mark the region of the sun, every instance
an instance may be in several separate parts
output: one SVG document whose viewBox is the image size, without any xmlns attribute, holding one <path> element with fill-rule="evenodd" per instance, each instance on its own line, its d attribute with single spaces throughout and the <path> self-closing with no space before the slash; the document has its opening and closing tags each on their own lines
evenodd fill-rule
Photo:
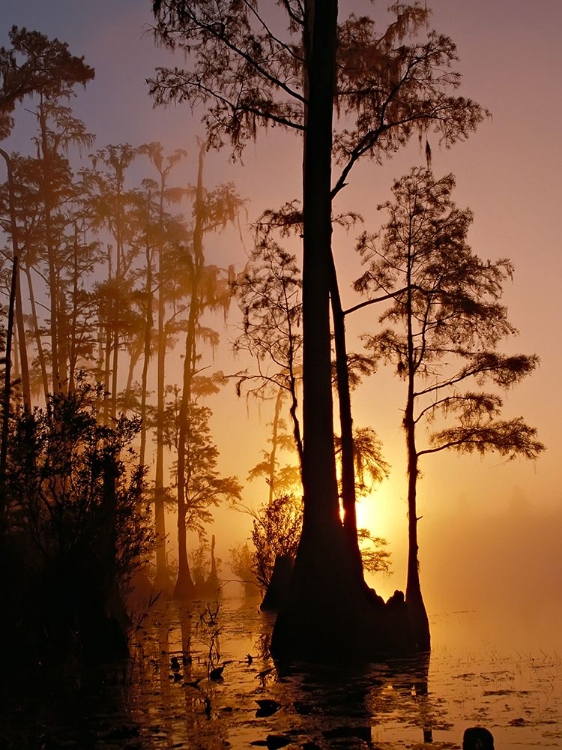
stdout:
<svg viewBox="0 0 562 750">
<path fill-rule="evenodd" d="M 390 552 L 390 575 L 383 573 L 365 573 L 367 584 L 386 600 L 397 589 L 404 590 L 405 583 L 407 556 L 407 511 L 405 497 L 397 483 L 390 480 L 383 480 L 370 494 L 360 499 L 357 503 L 357 520 L 358 528 L 367 528 L 373 537 L 379 537 L 385 539 L 387 543 L 386 551 Z"/>
<path fill-rule="evenodd" d="M 401 540 L 407 532 L 407 509 L 405 499 L 402 498 L 400 490 L 392 480 L 385 479 L 366 496 L 359 498 L 356 507 L 358 528 L 367 528 L 373 535 L 385 538 L 390 542 Z"/>
</svg>

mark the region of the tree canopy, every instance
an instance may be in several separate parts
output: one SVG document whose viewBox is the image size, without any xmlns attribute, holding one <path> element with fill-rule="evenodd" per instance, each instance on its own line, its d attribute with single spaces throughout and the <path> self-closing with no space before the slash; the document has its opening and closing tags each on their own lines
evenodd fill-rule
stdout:
<svg viewBox="0 0 562 750">
<path fill-rule="evenodd" d="M 51 40 L 41 33 L 14 26 L 9 33 L 10 47 L 0 47 L 0 141 L 8 136 L 13 126 L 12 113 L 17 103 L 33 94 L 40 94 L 52 98 L 57 98 L 65 87 L 79 83 L 84 85 L 95 77 L 95 70 L 86 64 L 83 57 L 77 57 L 71 54 L 66 43 L 61 42 L 57 39 Z"/>
</svg>

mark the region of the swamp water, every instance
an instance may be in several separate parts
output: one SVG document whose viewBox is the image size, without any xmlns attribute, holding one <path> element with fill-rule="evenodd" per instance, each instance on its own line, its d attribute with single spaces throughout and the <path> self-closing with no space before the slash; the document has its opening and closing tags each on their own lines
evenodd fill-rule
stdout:
<svg viewBox="0 0 562 750">
<path fill-rule="evenodd" d="M 108 749 L 123 750 L 206 750 L 259 747 L 375 749 L 408 748 L 460 748 L 465 727 L 481 724 L 493 731 L 496 749 L 562 747 L 562 660 L 556 647 L 556 634 L 537 640 L 536 632 L 521 638 L 510 626 L 496 635 L 475 612 L 461 612 L 432 618 L 433 650 L 430 659 L 411 659 L 360 668 L 309 667 L 300 664 L 278 672 L 267 654 L 273 618 L 258 611 L 258 602 L 224 598 L 217 602 L 198 602 L 188 607 L 171 602 L 157 606 L 142 621 L 134 634 L 134 656 L 127 668 L 105 673 L 103 680 L 84 681 L 65 695 L 44 695 L 33 685 L 1 715 L 0 747 L 6 750 Z"/>
</svg>

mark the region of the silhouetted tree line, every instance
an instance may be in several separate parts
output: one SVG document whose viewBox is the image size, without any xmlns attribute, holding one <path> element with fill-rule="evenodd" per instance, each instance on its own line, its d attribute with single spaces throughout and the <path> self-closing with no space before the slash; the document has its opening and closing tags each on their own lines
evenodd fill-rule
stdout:
<svg viewBox="0 0 562 750">
<path fill-rule="evenodd" d="M 109 145 L 94 152 L 94 137 L 71 110 L 76 86 L 88 84 L 95 71 L 68 51 L 67 45 L 36 32 L 13 28 L 9 35 L 10 47 L 0 49 L 0 121 L 2 138 L 17 124 L 17 105 L 23 101 L 38 123 L 29 154 L 1 152 L 9 177 L 0 187 L 0 223 L 6 245 L 0 270 L 6 311 L 11 310 L 3 334 L 4 367 L 2 457 L 0 468 L 1 532 L 6 564 L 23 572 L 13 578 L 14 628 L 30 615 L 32 640 L 43 616 L 55 618 L 43 644 L 29 649 L 36 656 L 55 637 L 80 640 L 79 652 L 103 642 L 92 637 L 102 621 L 112 622 L 122 637 L 127 621 L 121 602 L 133 573 L 150 570 L 152 548 L 156 545 L 155 593 L 172 594 L 174 585 L 165 548 L 165 506 L 177 507 L 179 570 L 175 594 L 186 597 L 196 591 L 188 565 L 186 530 L 196 531 L 202 540 L 212 516 L 208 508 L 241 492 L 235 477 L 221 477 L 217 468 L 218 452 L 208 428 L 211 412 L 203 400 L 218 390 L 219 376 L 203 375 L 202 346 L 217 346 L 218 333 L 201 320 L 207 311 L 228 311 L 230 271 L 205 262 L 204 237 L 234 221 L 243 203 L 231 184 L 207 190 L 203 182 L 204 144 L 200 144 L 196 187 L 171 185 L 171 173 L 188 154 L 180 150 L 166 156 L 159 143 Z M 177 386 L 167 372 L 172 350 L 183 339 L 183 378 Z M 155 444 L 155 476 L 143 476 L 151 439 Z M 123 464 L 121 454 L 131 446 L 138 451 Z M 40 593 L 45 599 L 35 609 L 33 602 Z M 216 570 L 208 576 L 216 592 Z M 174 464 L 169 476 L 165 475 L 165 462 Z M 130 481 L 125 497 L 119 486 Z"/>
</svg>

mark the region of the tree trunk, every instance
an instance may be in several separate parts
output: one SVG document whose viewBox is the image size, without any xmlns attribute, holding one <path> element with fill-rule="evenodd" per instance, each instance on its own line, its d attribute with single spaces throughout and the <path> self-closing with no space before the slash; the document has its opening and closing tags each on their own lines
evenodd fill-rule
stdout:
<svg viewBox="0 0 562 750">
<path fill-rule="evenodd" d="M 203 254 L 203 174 L 204 144 L 200 146 L 198 174 L 194 211 L 195 217 L 193 239 L 193 252 L 191 298 L 186 339 L 183 386 L 179 417 L 177 496 L 178 506 L 178 576 L 173 598 L 186 598 L 193 595 L 194 587 L 189 568 L 186 541 L 186 494 L 188 490 L 186 479 L 186 446 L 190 405 L 192 401 L 192 383 L 196 359 L 196 341 L 197 325 L 201 309 L 198 297 L 204 259 Z"/>
<path fill-rule="evenodd" d="M 127 377 L 125 387 L 122 392 L 122 401 L 123 407 L 127 412 L 131 407 L 132 399 L 134 399 L 134 394 L 132 394 L 135 372 L 139 361 L 145 350 L 145 345 L 144 336 L 147 334 L 145 329 L 142 340 L 132 342 L 128 349 L 128 358 Z"/>
<path fill-rule="evenodd" d="M 181 508 L 178 506 L 177 531 L 178 553 L 178 574 L 173 593 L 173 598 L 183 600 L 193 598 L 195 594 L 195 586 L 191 576 L 187 551 L 186 510 L 184 501 Z"/>
<path fill-rule="evenodd" d="M 165 302 L 163 288 L 163 245 L 159 246 L 158 270 L 157 336 L 157 400 L 156 423 L 156 455 L 155 478 L 155 530 L 157 538 L 156 551 L 156 575 L 155 588 L 171 594 L 173 587 L 170 580 L 168 571 L 165 541 L 166 536 L 164 472 L 164 422 L 165 400 L 165 362 L 167 343 L 167 337 L 164 323 L 165 317 Z M 160 224 L 163 219 L 163 200 L 161 196 L 160 207 Z"/>
<path fill-rule="evenodd" d="M 152 278 L 152 255 L 150 245 L 147 237 L 145 250 L 146 252 L 146 277 L 145 290 L 146 310 L 145 325 L 143 341 L 143 364 L 141 378 L 141 399 L 140 410 L 141 426 L 139 456 L 139 461 L 141 465 L 145 464 L 147 429 L 147 400 L 148 368 L 151 355 L 151 347 L 153 324 L 153 312 L 152 307 L 153 303 Z"/>
<path fill-rule="evenodd" d="M 340 519 L 333 436 L 330 321 L 331 252 L 331 156 L 337 20 L 337 1 L 331 0 L 319 3 L 305 2 L 305 47 L 307 59 L 308 87 L 307 129 L 304 142 L 303 235 L 303 473 L 304 505 L 303 529 L 287 604 L 279 614 L 274 628 L 271 647 L 273 655 L 278 658 L 300 658 L 324 661 L 382 651 L 383 639 L 378 613 L 385 608 L 382 601 L 368 596 L 363 579 L 352 559 Z"/>
<path fill-rule="evenodd" d="M 106 298 L 105 321 L 105 330 L 104 343 L 100 349 L 100 371 L 103 371 L 104 396 L 103 397 L 103 414 L 105 424 L 109 424 L 110 418 L 109 407 L 110 409 L 110 388 L 111 356 L 112 326 L 114 311 L 114 303 L 112 298 Z M 113 249 L 111 245 L 108 245 L 107 250 L 108 274 L 108 282 L 113 281 Z"/>
<path fill-rule="evenodd" d="M 22 385 L 22 394 L 24 407 L 27 411 L 31 409 L 31 399 L 27 351 L 21 292 L 21 280 L 18 235 L 17 228 L 14 181 L 11 158 L 5 150 L 0 148 L 0 153 L 6 164 L 8 181 L 9 201 L 10 229 L 14 263 L 16 272 L 15 279 L 15 311 L 17 335 L 20 359 L 20 366 Z"/>
<path fill-rule="evenodd" d="M 0 537 L 3 541 L 8 524 L 8 500 L 6 492 L 6 476 L 8 449 L 9 421 L 11 410 L 11 380 L 12 346 L 16 295 L 19 258 L 16 253 L 13 258 L 6 337 L 4 383 L 2 405 L 2 423 L 0 453 Z"/>
<path fill-rule="evenodd" d="M 211 568 L 209 576 L 205 584 L 205 588 L 209 593 L 217 596 L 221 594 L 220 583 L 218 576 L 215 552 L 215 535 L 212 535 L 211 548 Z"/>
<path fill-rule="evenodd" d="M 332 253 L 331 260 L 331 305 L 334 329 L 334 335 L 336 359 L 337 390 L 338 394 L 341 440 L 341 494 L 344 517 L 343 522 L 345 536 L 353 559 L 362 575 L 362 563 L 357 534 L 356 496 L 353 428 L 345 331 L 345 320 L 340 296 L 336 270 Z"/>
<path fill-rule="evenodd" d="M 275 403 L 274 415 L 272 427 L 272 436 L 271 443 L 272 447 L 269 456 L 269 476 L 268 478 L 269 492 L 268 504 L 271 505 L 275 496 L 276 457 L 278 444 L 278 433 L 282 402 L 285 389 L 279 388 L 276 398 Z"/>
<path fill-rule="evenodd" d="M 326 531 L 339 537 L 340 521 L 333 438 L 333 411 L 331 381 L 331 356 L 329 307 L 331 235 L 331 203 L 330 199 L 333 93 L 337 11 L 337 2 L 333 0 L 324 4 L 307 3 L 311 33 L 307 38 L 309 97 L 304 152 L 303 208 L 304 212 L 303 253 L 303 421 L 304 425 L 303 466 L 303 483 L 305 500 L 304 521 L 306 530 L 315 535 L 319 531 Z"/>
<path fill-rule="evenodd" d="M 33 326 L 33 334 L 35 341 L 42 379 L 43 394 L 46 403 L 48 403 L 49 389 L 49 385 L 46 361 L 39 324 L 39 319 L 37 313 L 33 283 L 31 273 L 31 269 L 26 265 L 25 271 L 27 282 L 31 311 L 31 315 Z"/>
<path fill-rule="evenodd" d="M 111 342 L 112 353 L 110 370 L 111 374 L 110 401 L 110 417 L 115 420 L 117 413 L 118 377 L 120 335 L 121 299 L 118 292 L 113 297 L 111 327 L 112 331 Z M 118 212 L 115 231 L 116 249 L 116 265 L 115 276 L 118 284 L 125 281 L 124 262 L 124 255 L 123 228 L 122 191 L 123 181 L 122 177 L 118 184 L 117 200 Z"/>
<path fill-rule="evenodd" d="M 68 393 L 70 394 L 74 392 L 75 385 L 76 367 L 78 361 L 77 344 L 78 310 L 79 282 L 78 253 L 79 253 L 78 238 L 78 231 L 75 223 L 74 227 L 73 260 L 74 266 L 73 273 L 72 310 L 69 349 L 68 380 Z"/>
<path fill-rule="evenodd" d="M 59 290 L 57 309 L 59 320 L 57 325 L 58 345 L 59 377 L 60 389 L 68 393 L 70 389 L 68 364 L 70 355 L 68 346 L 70 339 L 70 332 L 68 326 L 70 316 L 66 306 L 66 299 L 62 287 L 59 274 L 57 274 L 57 286 Z"/>
<path fill-rule="evenodd" d="M 177 508 L 178 574 L 173 594 L 175 599 L 186 599 L 194 596 L 195 588 L 190 572 L 187 551 L 187 539 L 186 518 L 187 512 L 186 493 L 187 489 L 186 474 L 187 469 L 186 462 L 186 449 L 189 414 L 189 400 L 192 360 L 190 329 L 195 326 L 192 322 L 192 312 L 190 308 L 190 317 L 185 349 L 183 387 L 179 415 L 178 458 L 177 465 Z M 191 309 L 195 304 L 192 297 Z"/>
<path fill-rule="evenodd" d="M 57 324 L 59 320 L 58 309 L 58 289 L 54 241 L 52 227 L 52 191 L 50 167 L 50 155 L 47 134 L 47 122 L 42 98 L 39 109 L 40 136 L 41 142 L 41 160 L 42 172 L 41 185 L 45 227 L 45 238 L 47 251 L 48 269 L 48 283 L 50 302 L 50 325 L 52 380 L 52 392 L 55 393 L 61 390 L 61 384 L 59 367 L 58 336 Z"/>
<path fill-rule="evenodd" d="M 430 650 L 430 634 L 428 618 L 421 590 L 419 573 L 416 494 L 417 496 L 418 458 L 415 443 L 415 426 L 413 416 L 413 395 L 408 401 L 404 422 L 407 439 L 408 463 L 408 554 L 406 600 L 418 649 L 421 651 Z"/>
<path fill-rule="evenodd" d="M 430 637 L 429 622 L 422 595 L 419 574 L 417 523 L 417 502 L 418 456 L 415 437 L 415 428 L 416 424 L 414 414 L 416 365 L 413 328 L 412 295 L 412 277 L 411 273 L 413 249 L 410 244 L 408 251 L 407 300 L 408 377 L 408 391 L 406 407 L 404 418 L 404 426 L 406 434 L 408 465 L 408 555 L 406 601 L 418 650 L 425 651 L 430 649 Z"/>
<path fill-rule="evenodd" d="M 16 323 L 20 361 L 20 367 L 22 382 L 22 392 L 24 409 L 31 411 L 31 391 L 28 360 L 27 345 L 23 311 L 21 287 L 21 275 L 19 272 L 16 281 Z"/>
</svg>

